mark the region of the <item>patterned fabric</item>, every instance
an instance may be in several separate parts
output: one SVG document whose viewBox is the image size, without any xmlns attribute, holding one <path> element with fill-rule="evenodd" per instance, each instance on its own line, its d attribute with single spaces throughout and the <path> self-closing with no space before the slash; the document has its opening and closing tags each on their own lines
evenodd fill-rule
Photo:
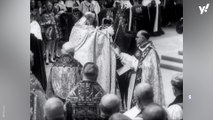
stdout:
<svg viewBox="0 0 213 120">
<path fill-rule="evenodd" d="M 47 86 L 47 95 L 48 97 L 52 97 L 54 95 L 62 99 L 63 100 L 65 100 L 67 96 L 70 91 L 74 86 L 75 85 L 81 80 L 81 71 L 82 65 L 76 60 L 70 56 L 68 55 L 64 55 L 58 59 L 56 63 L 55 62 L 51 69 L 49 78 L 49 82 Z"/>
<path fill-rule="evenodd" d="M 45 93 L 41 85 L 35 76 L 31 73 L 30 74 L 30 114 L 31 112 L 30 120 L 44 120 L 44 116 L 43 118 L 44 115 L 43 106 L 46 100 Z"/>
<path fill-rule="evenodd" d="M 59 32 L 57 26 L 55 19 L 55 16 L 53 12 L 49 13 L 44 13 L 42 16 L 41 26 L 42 26 L 45 36 L 46 40 L 55 40 L 60 38 Z"/>
<path fill-rule="evenodd" d="M 30 91 L 38 90 L 44 92 L 43 88 L 42 88 L 41 84 L 33 74 L 31 71 L 30 76 Z"/>
<path fill-rule="evenodd" d="M 70 92 L 68 96 L 67 95 L 66 103 L 71 103 L 72 105 L 73 112 L 74 116 L 74 118 L 79 118 L 77 119 L 89 117 L 90 119 L 94 118 L 95 119 L 99 118 L 100 116 L 99 104 L 102 97 L 105 93 L 101 86 L 96 82 L 94 81 L 87 80 L 83 80 L 77 84 Z"/>
<path fill-rule="evenodd" d="M 151 42 L 142 47 L 140 47 L 139 50 L 140 50 L 138 54 L 137 52 L 136 58 L 139 60 L 137 69 L 138 68 L 136 72 L 136 77 L 131 77 L 129 89 L 131 88 L 131 89 L 128 94 L 130 94 L 130 98 L 128 98 L 128 104 L 126 105 L 130 105 L 128 107 L 135 105 L 135 103 L 134 99 L 130 99 L 132 98 L 134 89 L 137 84 L 142 83 L 144 82 L 149 84 L 152 86 L 154 94 L 154 102 L 156 103 L 164 106 L 165 104 L 165 100 L 163 86 L 161 73 L 160 68 L 160 60 L 158 55 L 152 43 Z M 132 76 L 135 75 L 135 74 L 132 74 Z"/>
<path fill-rule="evenodd" d="M 151 47 L 150 51 L 149 52 L 146 56 L 147 57 L 143 58 L 143 54 L 141 58 L 141 59 L 145 59 L 143 61 L 139 60 L 139 68 L 142 68 L 142 72 L 137 74 L 141 74 L 141 82 L 145 82 L 150 84 L 153 88 L 154 96 L 154 102 L 159 104 L 161 105 L 165 105 L 165 100 L 163 86 L 161 73 L 160 68 L 160 60 L 158 55 L 153 45 L 153 44 L 149 43 L 147 48 Z"/>
</svg>

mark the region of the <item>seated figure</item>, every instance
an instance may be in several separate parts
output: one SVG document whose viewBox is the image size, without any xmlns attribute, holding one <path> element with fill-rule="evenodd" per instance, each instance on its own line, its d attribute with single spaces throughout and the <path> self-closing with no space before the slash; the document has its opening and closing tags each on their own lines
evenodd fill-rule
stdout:
<svg viewBox="0 0 213 120">
<path fill-rule="evenodd" d="M 85 64 L 85 65 L 83 68 L 83 80 L 78 83 L 70 92 L 68 96 L 67 95 L 66 104 L 67 104 L 71 103 L 73 111 L 73 118 L 77 120 L 82 120 L 87 119 L 96 120 L 100 118 L 100 113 L 99 106 L 98 106 L 100 102 L 102 97 L 105 93 L 101 86 L 96 82 L 96 81 L 98 74 L 98 67 L 93 63 L 89 62 Z M 67 109 L 69 109 L 68 107 Z"/>
<path fill-rule="evenodd" d="M 67 96 L 70 91 L 81 79 L 81 70 L 82 66 L 77 60 L 73 58 L 74 53 L 74 49 L 68 49 L 66 48 L 66 44 L 64 44 L 62 50 L 62 56 L 58 59 L 56 63 L 54 63 L 51 69 L 49 79 L 47 86 L 47 97 L 49 98 L 53 96 L 59 97 L 59 98 L 65 102 L 65 100 Z"/>
</svg>

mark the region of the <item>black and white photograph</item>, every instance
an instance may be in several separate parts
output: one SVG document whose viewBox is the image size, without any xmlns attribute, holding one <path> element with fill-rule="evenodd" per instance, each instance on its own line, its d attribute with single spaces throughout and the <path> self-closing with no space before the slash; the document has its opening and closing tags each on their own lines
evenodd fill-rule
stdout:
<svg viewBox="0 0 213 120">
<path fill-rule="evenodd" d="M 30 120 L 183 120 L 183 0 L 30 0 L 30 85 Z"/>
</svg>

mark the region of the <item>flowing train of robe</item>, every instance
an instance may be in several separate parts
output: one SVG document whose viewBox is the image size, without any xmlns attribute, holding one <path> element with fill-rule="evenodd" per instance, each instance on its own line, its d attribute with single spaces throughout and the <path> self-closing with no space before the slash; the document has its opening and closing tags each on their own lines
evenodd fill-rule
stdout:
<svg viewBox="0 0 213 120">
<path fill-rule="evenodd" d="M 70 48 L 75 48 L 75 53 L 74 58 L 76 59 L 83 65 L 88 62 L 92 62 L 96 63 L 99 69 L 99 71 L 97 81 L 107 93 L 115 93 L 115 81 L 116 59 L 115 55 L 113 51 L 111 51 L 111 47 L 110 43 L 112 38 L 109 34 L 110 34 L 107 29 L 100 30 L 91 26 L 84 25 L 85 19 L 86 18 L 81 18 L 75 25 L 72 30 L 69 41 Z"/>
</svg>

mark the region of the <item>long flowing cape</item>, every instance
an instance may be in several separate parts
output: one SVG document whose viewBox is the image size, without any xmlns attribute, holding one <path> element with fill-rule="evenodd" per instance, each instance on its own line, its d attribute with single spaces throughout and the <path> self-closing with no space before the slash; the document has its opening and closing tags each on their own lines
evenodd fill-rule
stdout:
<svg viewBox="0 0 213 120">
<path fill-rule="evenodd" d="M 107 93 L 115 93 L 115 82 L 116 58 L 114 53 L 111 49 L 110 43 L 112 40 L 112 36 L 111 38 L 110 34 L 107 29 L 100 30 L 99 28 L 95 28 L 92 26 L 85 25 L 86 18 L 82 17 L 75 25 L 72 30 L 71 33 L 69 40 L 68 44 L 70 48 L 74 48 L 75 49 L 75 53 L 74 58 L 76 59 L 83 65 L 88 62 L 92 62 L 96 63 L 99 69 L 98 77 L 97 81 Z"/>
</svg>

